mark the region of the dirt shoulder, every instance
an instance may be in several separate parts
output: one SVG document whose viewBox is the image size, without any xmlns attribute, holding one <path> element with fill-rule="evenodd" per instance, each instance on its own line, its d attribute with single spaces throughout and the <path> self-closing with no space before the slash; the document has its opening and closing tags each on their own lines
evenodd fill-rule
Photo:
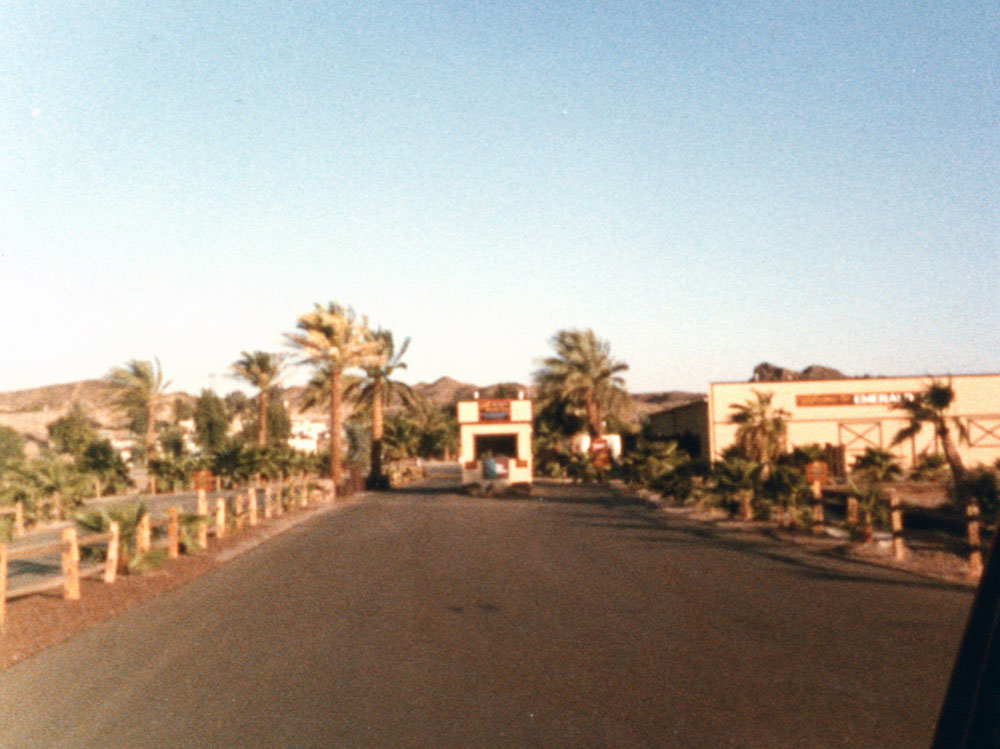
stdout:
<svg viewBox="0 0 1000 749">
<path fill-rule="evenodd" d="M 138 605 L 149 599 L 187 583 L 211 569 L 232 559 L 290 528 L 320 515 L 341 510 L 361 497 L 355 497 L 350 500 L 319 504 L 309 508 L 293 510 L 278 518 L 264 522 L 258 527 L 233 533 L 221 540 L 213 539 L 206 551 L 169 560 L 160 567 L 147 573 L 120 576 L 112 585 L 97 580 L 87 579 L 81 581 L 81 598 L 77 601 L 65 601 L 58 590 L 8 601 L 5 631 L 0 637 L 0 671 L 8 667 Z"/>
<path fill-rule="evenodd" d="M 900 571 L 929 579 L 942 581 L 973 589 L 978 586 L 979 577 L 970 575 L 966 550 L 961 540 L 942 534 L 904 528 L 905 555 L 902 560 L 894 560 L 890 534 L 882 534 L 873 542 L 865 544 L 851 541 L 845 530 L 836 526 L 825 527 L 823 533 L 817 534 L 806 528 L 780 528 L 772 521 L 740 521 L 719 510 L 674 505 L 666 501 L 658 494 L 644 490 L 631 490 L 619 485 L 611 489 L 616 495 L 632 497 L 665 514 L 682 517 L 709 525 L 721 532 L 764 535 L 794 544 L 804 549 L 820 554 L 839 556 L 859 562 Z"/>
</svg>

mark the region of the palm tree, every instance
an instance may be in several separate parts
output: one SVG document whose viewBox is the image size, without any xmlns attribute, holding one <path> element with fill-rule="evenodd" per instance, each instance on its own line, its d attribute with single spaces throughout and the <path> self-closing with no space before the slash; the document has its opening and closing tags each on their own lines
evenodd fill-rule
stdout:
<svg viewBox="0 0 1000 749">
<path fill-rule="evenodd" d="M 326 307 L 317 303 L 313 310 L 300 316 L 297 325 L 299 332 L 284 334 L 289 343 L 301 352 L 302 356 L 299 363 L 316 366 L 329 383 L 330 429 L 330 446 L 331 450 L 330 475 L 336 486 L 343 478 L 342 457 L 342 404 L 345 369 L 370 366 L 379 361 L 381 345 L 373 339 L 365 318 L 358 319 L 352 308 L 329 302 Z"/>
<path fill-rule="evenodd" d="M 955 395 L 951 383 L 933 380 L 927 388 L 910 400 L 904 400 L 893 406 L 906 412 L 910 423 L 898 431 L 892 441 L 895 446 L 919 433 L 925 423 L 930 424 L 939 440 L 946 460 L 950 468 L 956 485 L 962 481 L 966 472 L 963 461 L 952 435 L 947 412 L 954 400 Z M 961 440 L 968 442 L 968 433 L 966 427 L 956 418 L 951 417 L 951 421 Z"/>
<path fill-rule="evenodd" d="M 231 369 L 235 377 L 243 380 L 259 390 L 257 397 L 258 415 L 257 446 L 264 447 L 267 443 L 267 413 L 270 390 L 277 382 L 285 367 L 286 356 L 282 354 L 259 351 L 252 352 L 242 351 L 242 358 L 231 365 Z"/>
<path fill-rule="evenodd" d="M 543 405 L 560 401 L 566 410 L 583 413 L 591 438 L 599 437 L 604 431 L 604 414 L 625 404 L 628 397 L 624 389 L 624 380 L 618 374 L 628 369 L 628 365 L 611 358 L 609 344 L 597 338 L 592 330 L 560 330 L 550 339 L 557 355 L 542 360 L 542 367 L 534 373 Z"/>
<path fill-rule="evenodd" d="M 415 402 L 416 396 L 408 384 L 390 379 L 396 369 L 405 369 L 407 365 L 401 361 L 410 343 L 410 338 L 405 339 L 399 351 L 395 351 L 392 332 L 380 328 L 372 333 L 373 340 L 381 344 L 378 361 L 364 368 L 364 376 L 345 387 L 345 395 L 352 398 L 370 413 L 371 429 L 370 468 L 368 482 L 369 488 L 384 488 L 389 485 L 382 469 L 382 447 L 384 432 L 384 413 L 393 397 L 398 397 L 407 407 Z"/>
<path fill-rule="evenodd" d="M 790 414 L 782 409 L 773 409 L 772 404 L 774 393 L 754 390 L 755 399 L 742 404 L 731 404 L 730 408 L 735 411 L 730 416 L 730 422 L 739 425 L 736 433 L 735 444 L 740 454 L 745 458 L 761 465 L 761 481 L 766 481 L 770 473 L 772 465 L 785 450 L 787 433 L 787 420 Z"/>
<path fill-rule="evenodd" d="M 155 432 L 155 410 L 170 382 L 164 381 L 160 361 L 154 357 L 154 361 L 129 360 L 124 367 L 113 367 L 105 379 L 113 385 L 118 391 L 116 398 L 117 405 L 132 414 L 139 412 L 145 417 L 145 461 L 147 465 L 154 453 L 157 442 Z"/>
</svg>

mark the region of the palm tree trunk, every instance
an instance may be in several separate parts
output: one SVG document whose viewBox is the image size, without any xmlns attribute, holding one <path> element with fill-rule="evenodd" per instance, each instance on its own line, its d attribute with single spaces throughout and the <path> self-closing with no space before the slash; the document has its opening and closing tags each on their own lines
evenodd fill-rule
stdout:
<svg viewBox="0 0 1000 749">
<path fill-rule="evenodd" d="M 343 390 L 343 372 L 335 369 L 331 374 L 330 448 L 331 452 L 330 461 L 330 476 L 336 486 L 340 484 L 343 474 L 343 470 L 341 462 L 342 440 L 341 434 L 342 430 L 342 415 L 341 411 Z"/>
<path fill-rule="evenodd" d="M 592 438 L 597 438 L 601 436 L 602 432 L 602 427 L 599 409 L 596 400 L 592 391 L 588 390 L 586 394 L 585 405 L 587 423 Z"/>
<path fill-rule="evenodd" d="M 146 404 L 145 409 L 146 422 L 145 439 L 145 446 L 146 450 L 145 463 L 148 467 L 155 451 L 155 439 L 154 416 L 153 402 L 151 398 Z"/>
<path fill-rule="evenodd" d="M 382 449 L 384 430 L 384 417 L 381 387 L 376 387 L 373 394 L 371 422 L 371 430 L 372 434 L 370 454 L 370 467 L 369 482 L 373 488 L 383 488 Z"/>
<path fill-rule="evenodd" d="M 953 480 L 957 483 L 961 481 L 965 476 L 965 470 L 963 461 L 954 441 L 951 437 L 950 432 L 946 425 L 941 424 L 937 426 L 937 433 L 942 445 L 946 460 L 952 472 Z"/>
<path fill-rule="evenodd" d="M 267 442 L 267 418 L 268 394 L 266 389 L 262 388 L 258 395 L 258 434 L 257 445 L 262 448 L 266 446 Z"/>
</svg>

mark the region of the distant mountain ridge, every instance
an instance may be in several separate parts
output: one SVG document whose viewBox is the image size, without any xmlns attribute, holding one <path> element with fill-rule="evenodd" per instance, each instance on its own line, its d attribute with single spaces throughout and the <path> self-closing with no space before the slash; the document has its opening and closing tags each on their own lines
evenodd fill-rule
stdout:
<svg viewBox="0 0 1000 749">
<path fill-rule="evenodd" d="M 125 425 L 125 416 L 114 406 L 114 387 L 106 381 L 92 379 L 19 390 L 0 392 L 0 423 L 40 441 L 47 440 L 47 425 L 64 415 L 77 403 L 98 426 L 109 429 L 122 429 Z M 418 395 L 439 407 L 448 407 L 460 400 L 472 399 L 477 391 L 482 398 L 517 397 L 518 391 L 523 391 L 526 398 L 535 398 L 538 392 L 534 386 L 515 382 L 505 382 L 482 386 L 443 376 L 430 383 L 421 382 L 411 386 Z M 705 394 L 678 391 L 631 393 L 634 408 L 631 420 L 638 421 L 642 416 L 682 402 L 704 399 Z M 327 418 L 326 408 L 309 409 L 303 413 L 301 407 L 305 387 L 293 386 L 282 391 L 292 417 Z M 183 392 L 166 393 L 158 410 L 157 419 L 173 421 L 175 403 L 179 400 L 193 403 L 197 397 Z M 344 403 L 349 414 L 350 403 Z"/>
</svg>

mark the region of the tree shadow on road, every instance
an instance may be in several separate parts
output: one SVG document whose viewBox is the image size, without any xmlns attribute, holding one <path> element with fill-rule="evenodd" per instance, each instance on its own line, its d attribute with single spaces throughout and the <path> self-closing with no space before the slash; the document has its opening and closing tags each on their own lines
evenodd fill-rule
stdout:
<svg viewBox="0 0 1000 749">
<path fill-rule="evenodd" d="M 696 525 L 694 521 L 663 517 L 652 513 L 630 512 L 626 515 L 595 515 L 591 513 L 573 513 L 573 523 L 590 527 L 611 529 L 627 535 L 631 541 L 649 546 L 684 546 L 709 550 L 719 548 L 768 560 L 786 566 L 792 574 L 814 579 L 919 588 L 970 593 L 970 586 L 925 577 L 903 570 L 891 569 L 877 563 L 845 556 L 847 544 L 825 545 L 814 549 L 755 530 L 722 529 L 709 526 Z"/>
</svg>

